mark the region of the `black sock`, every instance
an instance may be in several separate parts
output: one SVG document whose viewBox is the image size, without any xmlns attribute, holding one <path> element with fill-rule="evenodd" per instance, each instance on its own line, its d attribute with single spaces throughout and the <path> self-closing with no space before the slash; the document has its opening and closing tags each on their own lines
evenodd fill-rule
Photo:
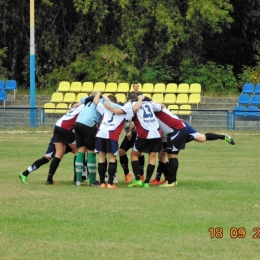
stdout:
<svg viewBox="0 0 260 260">
<path fill-rule="evenodd" d="M 109 176 L 108 180 L 108 184 L 114 185 L 113 184 L 113 178 L 116 171 L 116 163 L 112 162 L 109 162 L 108 169 L 108 178 Z"/>
<path fill-rule="evenodd" d="M 163 172 L 165 180 L 168 180 L 169 164 L 170 163 L 166 162 L 165 165 Z"/>
<path fill-rule="evenodd" d="M 34 171 L 41 167 L 43 165 L 49 162 L 49 161 L 44 155 L 43 157 L 37 160 L 26 170 L 22 173 L 24 176 L 28 176 L 30 172 Z"/>
<path fill-rule="evenodd" d="M 163 162 L 159 161 L 156 173 L 156 175 L 155 179 L 158 181 L 160 181 L 161 176 L 165 168 L 166 164 Z"/>
<path fill-rule="evenodd" d="M 103 183 L 105 183 L 105 176 L 106 170 L 107 166 L 106 168 L 107 163 L 106 162 L 104 163 L 98 163 L 98 172 L 100 177 L 100 181 L 101 185 Z"/>
<path fill-rule="evenodd" d="M 178 162 L 178 158 L 170 158 L 169 161 L 169 166 L 168 179 L 168 183 L 171 184 L 177 180 L 177 172 L 179 164 Z"/>
<path fill-rule="evenodd" d="M 140 165 L 139 161 L 132 161 L 132 167 L 135 177 L 136 180 L 140 180 Z"/>
<path fill-rule="evenodd" d="M 155 168 L 155 165 L 148 164 L 147 168 L 147 172 L 145 181 L 143 182 L 148 183 L 149 183 Z"/>
<path fill-rule="evenodd" d="M 61 160 L 62 159 L 60 159 L 56 157 L 54 157 L 51 162 L 49 170 L 49 172 L 47 180 L 48 181 L 52 182 L 53 180 L 53 176 L 55 173 L 58 167 Z"/>
<path fill-rule="evenodd" d="M 115 168 L 114 177 L 116 177 L 117 167 L 117 160 L 116 158 L 115 164 Z"/>
<path fill-rule="evenodd" d="M 144 169 L 145 159 L 144 155 L 142 155 L 138 157 L 139 162 L 140 166 L 140 175 L 142 176 L 144 173 Z"/>
<path fill-rule="evenodd" d="M 219 139 L 224 140 L 225 139 L 225 135 L 223 135 L 212 133 L 207 133 L 205 134 L 206 138 L 206 141 L 218 140 Z"/>
<path fill-rule="evenodd" d="M 119 157 L 121 166 L 122 166 L 124 173 L 126 176 L 129 172 L 128 162 L 128 158 L 126 154 L 124 155 Z"/>
</svg>

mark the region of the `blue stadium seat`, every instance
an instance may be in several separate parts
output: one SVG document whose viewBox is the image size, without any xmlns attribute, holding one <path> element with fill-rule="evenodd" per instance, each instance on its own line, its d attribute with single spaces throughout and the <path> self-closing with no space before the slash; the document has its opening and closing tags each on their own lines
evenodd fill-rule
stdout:
<svg viewBox="0 0 260 260">
<path fill-rule="evenodd" d="M 251 95 L 250 105 L 257 105 L 255 106 L 260 105 L 260 95 L 253 95 L 252 97 Z"/>
<path fill-rule="evenodd" d="M 246 114 L 246 107 L 241 105 L 237 106 L 234 108 L 234 115 L 237 116 L 245 116 Z"/>
<path fill-rule="evenodd" d="M 255 87 L 253 83 L 245 83 L 243 86 L 242 90 L 242 94 L 249 94 L 249 95 L 254 93 L 255 89 Z"/>
<path fill-rule="evenodd" d="M 5 109 L 5 100 L 7 99 L 7 95 L 5 91 L 4 90 L 0 90 L 0 101 L 3 101 L 3 105 Z"/>
<path fill-rule="evenodd" d="M 250 96 L 247 94 L 241 94 L 238 99 L 238 101 L 237 105 L 249 105 L 250 103 Z"/>
<path fill-rule="evenodd" d="M 256 95 L 260 95 L 260 83 L 258 83 L 255 87 L 255 93 Z"/>
<path fill-rule="evenodd" d="M 248 106 L 246 114 L 246 116 L 259 116 L 260 115 L 260 111 L 259 111 L 257 106 L 251 105 L 253 106 Z"/>
</svg>

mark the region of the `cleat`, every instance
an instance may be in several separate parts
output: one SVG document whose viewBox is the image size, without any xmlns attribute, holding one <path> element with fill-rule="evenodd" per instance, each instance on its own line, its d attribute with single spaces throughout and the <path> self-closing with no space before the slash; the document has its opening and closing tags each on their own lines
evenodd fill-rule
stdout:
<svg viewBox="0 0 260 260">
<path fill-rule="evenodd" d="M 131 178 L 132 174 L 130 171 L 129 173 L 125 175 L 125 181 L 126 183 L 130 183 L 131 182 Z"/>
<path fill-rule="evenodd" d="M 159 181 L 156 179 L 153 180 L 149 183 L 153 185 L 157 185 L 161 184 L 160 181 Z"/>
<path fill-rule="evenodd" d="M 165 178 L 164 180 L 159 182 L 159 185 L 165 184 L 167 181 Z"/>
<path fill-rule="evenodd" d="M 100 182 L 96 180 L 94 183 L 88 183 L 88 186 L 100 186 Z"/>
<path fill-rule="evenodd" d="M 143 175 L 141 175 L 140 178 L 142 181 L 143 183 L 145 179 L 145 176 Z"/>
<path fill-rule="evenodd" d="M 59 185 L 59 183 L 54 181 L 48 181 L 48 179 L 45 183 L 45 185 Z"/>
<path fill-rule="evenodd" d="M 143 187 L 145 188 L 149 188 L 150 187 L 149 183 L 143 183 Z"/>
<path fill-rule="evenodd" d="M 232 145 L 236 144 L 235 143 L 233 138 L 227 135 L 225 135 L 225 141 Z"/>
<path fill-rule="evenodd" d="M 108 184 L 107 187 L 107 188 L 111 189 L 118 188 L 114 185 Z"/>
<path fill-rule="evenodd" d="M 89 182 L 89 179 L 87 179 L 82 181 L 86 184 L 90 183 Z"/>
<path fill-rule="evenodd" d="M 176 181 L 175 184 L 176 187 L 178 185 L 178 181 Z"/>
<path fill-rule="evenodd" d="M 138 187 L 142 187 L 143 186 L 143 182 L 140 180 L 135 180 L 133 183 L 128 185 L 129 188 Z"/>
<path fill-rule="evenodd" d="M 166 188 L 174 188 L 176 186 L 174 182 L 170 184 L 166 183 L 159 186 L 159 187 Z"/>
<path fill-rule="evenodd" d="M 100 188 L 106 188 L 107 187 L 105 183 L 102 183 L 100 186 Z"/>
<path fill-rule="evenodd" d="M 28 184 L 27 181 L 27 176 L 25 176 L 21 173 L 20 172 L 19 177 L 21 180 L 23 184 Z"/>
</svg>

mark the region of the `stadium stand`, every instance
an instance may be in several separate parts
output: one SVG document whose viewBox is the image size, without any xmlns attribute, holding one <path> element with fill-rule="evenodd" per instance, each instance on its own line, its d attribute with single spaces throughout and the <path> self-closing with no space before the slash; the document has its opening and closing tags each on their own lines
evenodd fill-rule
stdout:
<svg viewBox="0 0 260 260">
<path fill-rule="evenodd" d="M 105 86 L 106 86 L 104 82 L 95 82 L 94 87 L 93 91 L 94 90 L 101 92 L 101 93 L 105 91 Z"/>
<path fill-rule="evenodd" d="M 129 83 L 121 82 L 123 83 L 119 83 L 117 89 L 117 93 L 127 93 L 129 90 Z"/>
<path fill-rule="evenodd" d="M 242 94 L 248 94 L 250 95 L 254 93 L 255 88 L 253 83 L 245 83 L 242 88 Z"/>
<path fill-rule="evenodd" d="M 76 101 L 76 94 L 74 93 L 66 93 L 65 92 L 64 97 L 62 102 L 65 103 L 72 103 Z"/>
<path fill-rule="evenodd" d="M 93 82 L 84 82 L 81 89 L 81 92 L 89 93 L 90 94 L 93 90 L 94 86 Z"/>
<path fill-rule="evenodd" d="M 237 105 L 249 105 L 250 103 L 250 96 L 247 94 L 241 94 L 238 99 Z"/>
<path fill-rule="evenodd" d="M 56 108 L 54 113 L 57 114 L 64 114 L 68 112 L 68 104 L 64 103 L 57 103 Z"/>
<path fill-rule="evenodd" d="M 14 95 L 13 96 L 15 101 L 17 87 L 17 83 L 16 80 L 8 80 L 5 82 L 5 86 L 4 90 L 7 91 L 13 91 Z"/>
<path fill-rule="evenodd" d="M 165 104 L 175 104 L 176 102 L 176 95 L 174 94 L 169 93 L 165 94 L 163 102 Z"/>
<path fill-rule="evenodd" d="M 81 92 L 82 87 L 82 83 L 77 81 L 73 82 L 72 82 L 70 86 L 69 92 L 71 92 L 76 93 Z"/>
<path fill-rule="evenodd" d="M 68 92 L 70 88 L 70 82 L 66 81 L 61 81 L 59 84 L 57 91 L 58 92 Z"/>
<path fill-rule="evenodd" d="M 178 87 L 176 83 L 168 83 L 166 86 L 165 93 L 177 93 L 177 87 Z"/>
<path fill-rule="evenodd" d="M 163 94 L 165 91 L 166 86 L 165 85 L 164 83 L 156 83 L 154 86 L 153 93 L 159 93 Z"/>
<path fill-rule="evenodd" d="M 177 92 L 178 93 L 189 93 L 189 84 L 185 83 L 181 83 L 178 85 Z"/>
<path fill-rule="evenodd" d="M 176 104 L 180 105 L 183 104 L 187 104 L 188 102 L 188 98 L 189 100 L 188 95 L 187 93 L 180 93 L 182 94 L 178 94 L 176 100 Z"/>
<path fill-rule="evenodd" d="M 51 97 L 51 98 L 50 102 L 53 103 L 58 103 L 63 101 L 64 97 L 63 93 L 58 92 L 54 92 Z"/>
<path fill-rule="evenodd" d="M 164 98 L 163 94 L 157 93 L 156 93 L 152 95 L 152 99 L 154 102 L 163 103 L 164 99 Z"/>
<path fill-rule="evenodd" d="M 178 113 L 179 115 L 179 106 L 177 105 L 168 105 L 167 109 L 171 111 L 172 113 L 177 115 Z"/>
<path fill-rule="evenodd" d="M 117 91 L 117 83 L 113 82 L 108 82 L 110 83 L 107 83 L 105 88 L 105 92 L 116 93 Z"/>
<path fill-rule="evenodd" d="M 44 107 L 44 113 L 54 113 L 55 112 L 55 108 L 56 108 L 54 103 L 45 103 L 43 109 Z"/>
<path fill-rule="evenodd" d="M 201 84 L 197 83 L 193 83 L 191 84 L 190 85 L 189 92 L 190 94 L 194 93 L 199 94 L 201 93 Z"/>
<path fill-rule="evenodd" d="M 4 102 L 3 103 L 3 107 L 5 108 L 5 102 L 7 98 L 7 95 L 5 90 L 0 90 L 0 101 Z"/>
</svg>

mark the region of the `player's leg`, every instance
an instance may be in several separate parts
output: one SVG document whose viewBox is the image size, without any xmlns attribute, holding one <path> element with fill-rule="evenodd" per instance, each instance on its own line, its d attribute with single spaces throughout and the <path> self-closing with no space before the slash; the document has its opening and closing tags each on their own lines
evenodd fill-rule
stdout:
<svg viewBox="0 0 260 260">
<path fill-rule="evenodd" d="M 114 174 L 116 171 L 116 156 L 112 153 L 109 152 L 108 155 L 108 161 L 109 159 L 108 168 L 108 183 L 107 188 L 115 188 L 117 187 L 113 184 L 114 180 Z"/>
</svg>

